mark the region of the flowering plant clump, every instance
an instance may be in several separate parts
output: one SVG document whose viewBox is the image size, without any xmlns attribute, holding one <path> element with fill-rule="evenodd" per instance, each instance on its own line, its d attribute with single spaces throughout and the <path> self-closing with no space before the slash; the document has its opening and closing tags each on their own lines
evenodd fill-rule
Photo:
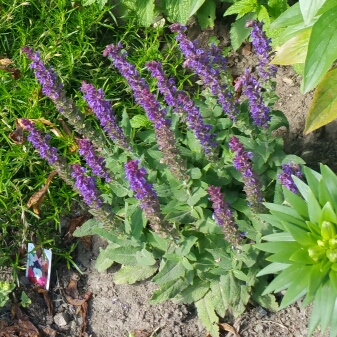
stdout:
<svg viewBox="0 0 337 337">
<path fill-rule="evenodd" d="M 269 42 L 261 32 L 261 25 L 255 24 L 253 40 L 263 60 L 257 76 L 247 70 L 239 83 L 246 98 L 239 101 L 226 67 L 226 61 L 214 45 L 208 51 L 186 37 L 184 27 L 178 24 L 171 25 L 171 30 L 177 33 L 178 44 L 186 60 L 183 65 L 193 71 L 200 79 L 201 93 L 197 99 L 187 90 L 183 90 L 165 71 L 165 67 L 158 60 L 145 63 L 144 75 L 128 60 L 128 56 L 121 43 L 107 45 L 103 55 L 110 58 L 116 71 L 122 75 L 132 90 L 135 102 L 146 112 L 132 117 L 124 110 L 121 120 L 112 105 L 104 96 L 104 90 L 83 81 L 81 88 L 85 100 L 99 121 L 101 128 L 94 129 L 92 123 L 66 94 L 54 71 L 43 64 L 39 53 L 27 48 L 23 50 L 31 60 L 33 69 L 45 95 L 49 97 L 79 135 L 77 139 L 80 157 L 76 163 L 67 163 L 49 143 L 49 136 L 43 137 L 30 120 L 23 121 L 23 128 L 30 133 L 28 140 L 53 167 L 66 182 L 80 194 L 94 217 L 74 232 L 75 236 L 98 234 L 108 240 L 108 246 L 101 251 L 95 265 L 101 272 L 116 262 L 124 265 L 114 278 L 115 283 L 132 283 L 151 277 L 158 287 L 151 300 L 156 303 L 169 299 L 184 303 L 195 303 L 200 319 L 212 336 L 219 336 L 218 316 L 223 317 L 228 309 L 237 317 L 243 312 L 250 298 L 273 311 L 278 307 L 272 294 L 261 294 L 261 284 L 268 284 L 268 278 L 261 280 L 256 277 L 262 266 L 263 257 L 255 245 L 265 236 L 273 232 L 273 227 L 257 215 L 269 212 L 263 203 L 274 200 L 275 191 L 279 191 L 286 180 L 281 173 L 281 165 L 304 164 L 301 158 L 284 154 L 282 140 L 271 133 L 281 126 L 288 126 L 282 112 L 272 110 L 274 70 L 268 72 Z M 146 78 L 151 76 L 156 81 L 159 91 L 151 87 Z M 252 82 L 259 90 L 252 94 Z M 245 80 L 249 76 L 255 80 Z"/>
</svg>

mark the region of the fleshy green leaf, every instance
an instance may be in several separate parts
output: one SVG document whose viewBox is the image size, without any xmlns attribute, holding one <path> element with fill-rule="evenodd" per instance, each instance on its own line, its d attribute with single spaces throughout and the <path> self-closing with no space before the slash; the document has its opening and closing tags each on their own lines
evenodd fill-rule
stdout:
<svg viewBox="0 0 337 337">
<path fill-rule="evenodd" d="M 322 210 L 319 218 L 319 222 L 328 221 L 337 224 L 337 218 L 336 214 L 333 209 L 331 204 L 329 202 L 325 204 Z"/>
<path fill-rule="evenodd" d="M 306 179 L 308 184 L 310 188 L 314 194 L 317 199 L 319 195 L 319 193 L 318 195 L 319 185 L 319 181 L 321 180 L 322 176 L 317 172 L 311 169 L 306 166 L 303 167 L 303 168 Z"/>
<path fill-rule="evenodd" d="M 198 301 L 194 303 L 197 309 L 198 317 L 205 327 L 208 333 L 210 333 L 212 337 L 218 337 L 219 335 L 218 318 L 216 314 L 215 313 L 215 309 L 212 303 L 211 293 L 209 292 L 202 298 Z"/>
<path fill-rule="evenodd" d="M 276 233 L 268 235 L 262 237 L 261 240 L 270 241 L 268 242 L 287 241 L 295 241 L 293 237 L 292 237 L 290 233 L 286 232 L 282 232 L 280 233 Z"/>
<path fill-rule="evenodd" d="M 312 240 L 312 238 L 307 234 L 311 233 L 307 230 L 304 230 L 296 226 L 291 225 L 293 224 L 284 223 L 284 225 L 286 228 L 286 229 L 291 235 L 299 244 L 303 246 L 307 246 L 315 244 L 316 242 Z"/>
<path fill-rule="evenodd" d="M 337 97 L 336 93 L 337 87 L 337 68 L 335 68 L 330 71 L 326 73 L 318 85 L 315 91 L 313 100 L 312 100 L 306 120 L 305 130 L 303 131 L 307 134 L 329 123 L 337 118 Z M 336 34 L 337 36 L 337 29 Z"/>
<path fill-rule="evenodd" d="M 308 218 L 309 217 L 308 210 L 308 206 L 306 202 L 300 197 L 296 194 L 287 189 L 288 188 L 283 187 L 283 192 L 286 199 L 291 205 L 298 213 L 298 214 L 304 218 Z"/>
<path fill-rule="evenodd" d="M 276 55 L 271 62 L 272 64 L 283 65 L 290 65 L 298 63 L 304 63 L 306 58 L 307 54 L 308 45 L 311 32 L 311 29 L 308 29 L 297 35 L 284 43 L 277 51 Z"/>
<path fill-rule="evenodd" d="M 310 22 L 316 14 L 318 10 L 319 10 L 326 0 L 299 0 L 300 8 L 305 24 L 309 24 Z"/>
<path fill-rule="evenodd" d="M 269 274 L 274 274 L 285 269 L 291 265 L 287 263 L 285 263 L 273 262 L 261 270 L 256 276 L 261 276 Z"/>
<path fill-rule="evenodd" d="M 150 277 L 157 271 L 158 267 L 157 265 L 154 265 L 150 266 L 122 266 L 122 267 L 118 272 L 114 274 L 114 283 L 117 284 L 133 284 L 136 282 L 144 280 Z"/>
<path fill-rule="evenodd" d="M 300 248 L 301 247 L 298 242 L 294 241 L 288 241 L 284 242 L 271 242 L 255 244 L 254 247 L 255 247 L 263 251 L 269 252 L 272 253 L 278 253 L 282 252 L 287 251 L 291 253 Z"/>
<path fill-rule="evenodd" d="M 310 256 L 309 257 L 308 250 L 302 247 L 294 252 L 290 257 L 290 261 L 298 262 L 302 264 L 314 264 L 316 263 Z"/>
<path fill-rule="evenodd" d="M 308 289 L 308 296 L 311 297 L 315 296 L 316 293 L 321 284 L 323 284 L 325 278 L 329 271 L 330 270 L 329 265 L 325 264 L 325 266 L 321 263 L 314 265 L 311 268 L 309 280 Z"/>
<path fill-rule="evenodd" d="M 308 48 L 308 52 L 305 64 L 302 91 L 305 93 L 313 89 L 320 81 L 322 77 L 330 67 L 337 57 L 337 48 L 334 47 L 337 45 L 337 6 L 336 6 L 321 15 L 321 16 L 313 26 Z"/>
<path fill-rule="evenodd" d="M 320 167 L 322 175 L 323 180 L 325 183 L 331 197 L 333 201 L 335 201 L 333 205 L 335 210 L 336 212 L 337 210 L 337 201 L 334 200 L 337 200 L 337 178 L 333 171 L 327 166 L 322 164 L 321 163 Z"/>
</svg>

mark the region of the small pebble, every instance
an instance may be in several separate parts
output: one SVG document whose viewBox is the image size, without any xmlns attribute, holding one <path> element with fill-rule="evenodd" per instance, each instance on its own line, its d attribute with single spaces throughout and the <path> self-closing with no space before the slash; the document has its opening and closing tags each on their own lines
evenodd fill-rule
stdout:
<svg viewBox="0 0 337 337">
<path fill-rule="evenodd" d="M 68 316 L 63 312 L 61 313 L 59 313 L 54 316 L 54 321 L 56 325 L 60 326 L 64 326 L 68 324 L 69 320 Z"/>
</svg>

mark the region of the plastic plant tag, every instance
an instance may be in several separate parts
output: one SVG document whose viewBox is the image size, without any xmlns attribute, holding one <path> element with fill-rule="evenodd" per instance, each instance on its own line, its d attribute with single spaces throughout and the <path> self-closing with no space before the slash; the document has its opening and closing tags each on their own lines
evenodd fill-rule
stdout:
<svg viewBox="0 0 337 337">
<path fill-rule="evenodd" d="M 37 284 L 41 286 L 47 290 L 49 290 L 50 278 L 51 268 L 52 254 L 51 250 L 39 248 L 35 248 L 35 245 L 32 243 L 28 243 L 28 251 L 27 260 L 26 277 L 28 278 L 29 282 L 33 284 Z"/>
</svg>

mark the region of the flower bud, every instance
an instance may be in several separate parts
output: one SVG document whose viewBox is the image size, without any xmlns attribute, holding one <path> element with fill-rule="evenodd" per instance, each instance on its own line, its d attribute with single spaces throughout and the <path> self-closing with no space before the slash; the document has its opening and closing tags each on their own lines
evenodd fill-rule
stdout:
<svg viewBox="0 0 337 337">
<path fill-rule="evenodd" d="M 316 261 L 317 261 L 323 258 L 325 254 L 326 251 L 322 248 L 318 246 L 316 246 L 308 249 L 308 253 L 311 258 Z"/>
<path fill-rule="evenodd" d="M 337 263 L 333 263 L 331 267 L 332 270 L 337 271 Z"/>
<path fill-rule="evenodd" d="M 330 262 L 334 263 L 337 262 L 337 249 L 330 249 L 326 251 L 326 255 L 330 261 Z"/>
<path fill-rule="evenodd" d="M 324 240 L 328 240 L 334 238 L 336 235 L 336 230 L 335 225 L 330 222 L 326 221 L 323 221 L 321 227 L 321 234 Z"/>
<path fill-rule="evenodd" d="M 328 248 L 332 248 L 330 247 L 329 246 L 329 245 L 327 241 L 321 240 L 317 240 L 317 243 L 319 247 L 327 249 Z"/>
<path fill-rule="evenodd" d="M 333 238 L 329 240 L 329 248 L 334 249 L 336 249 L 337 247 L 337 238 Z"/>
</svg>

